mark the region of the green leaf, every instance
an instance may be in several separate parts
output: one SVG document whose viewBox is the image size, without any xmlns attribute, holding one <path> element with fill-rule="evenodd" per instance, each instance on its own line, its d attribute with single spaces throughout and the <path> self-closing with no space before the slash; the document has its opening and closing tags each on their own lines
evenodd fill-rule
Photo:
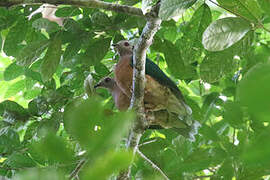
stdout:
<svg viewBox="0 0 270 180">
<path fill-rule="evenodd" d="M 166 0 L 162 1 L 161 2 L 159 13 L 159 17 L 160 17 L 164 20 L 168 20 L 173 17 L 181 15 L 187 9 L 193 5 L 196 1 L 196 0 Z"/>
<path fill-rule="evenodd" d="M 6 100 L 6 101 L 1 102 L 0 105 L 0 116 L 2 116 L 6 113 L 7 115 L 7 113 L 11 115 L 12 115 L 12 117 L 16 120 L 20 120 L 24 121 L 28 119 L 29 118 L 29 114 L 28 114 L 27 110 L 26 110 L 21 106 L 17 103 L 13 101 Z"/>
<path fill-rule="evenodd" d="M 203 33 L 208 26 L 211 22 L 212 17 L 211 16 L 211 12 L 209 7 L 205 4 L 204 4 L 196 10 L 187 26 L 184 27 L 184 35 L 180 40 L 179 38 L 180 44 L 180 46 L 181 54 L 185 64 L 189 64 L 193 62 L 198 60 L 200 58 L 203 48 L 202 41 L 202 37 Z"/>
<path fill-rule="evenodd" d="M 29 23 L 23 18 L 25 17 L 20 17 L 15 26 L 14 26 L 10 29 L 6 38 L 5 41 L 3 49 L 6 55 L 11 56 L 12 56 L 16 57 L 18 54 L 21 48 L 22 47 L 20 43 L 24 40 L 27 32 L 28 27 L 27 23 Z"/>
<path fill-rule="evenodd" d="M 21 50 L 17 58 L 16 57 L 17 64 L 24 66 L 28 66 L 30 65 L 38 59 L 43 51 L 46 49 L 49 43 L 49 41 L 47 40 L 43 41 L 39 41 L 35 42 L 29 44 Z"/>
<path fill-rule="evenodd" d="M 56 23 L 48 20 L 49 19 L 42 18 L 38 18 L 40 19 L 35 20 L 32 24 L 33 27 L 39 30 L 45 29 L 48 33 L 52 33 L 60 30 L 60 26 Z"/>
<path fill-rule="evenodd" d="M 245 0 L 217 0 L 220 5 L 227 9 L 228 9 L 241 17 L 244 17 L 254 22 L 258 22 L 261 16 L 261 11 L 257 3 L 257 1 L 253 0 L 249 1 Z"/>
<path fill-rule="evenodd" d="M 37 121 L 32 122 L 29 126 L 28 124 L 27 129 L 24 135 L 24 141 L 31 140 L 35 135 L 37 131 L 37 126 L 38 128 L 39 122 Z"/>
<path fill-rule="evenodd" d="M 243 38 L 251 29 L 251 27 L 249 23 L 241 18 L 235 17 L 227 17 L 229 18 L 225 18 L 217 20 L 210 24 L 203 34 L 203 37 L 202 42 L 204 46 L 204 48 L 210 51 L 221 51 L 231 46 Z"/>
<path fill-rule="evenodd" d="M 56 16 L 59 17 L 70 17 L 80 15 L 81 13 L 80 9 L 77 7 L 61 7 L 63 8 L 58 8 L 56 12 L 55 13 Z"/>
<path fill-rule="evenodd" d="M 94 179 L 99 179 L 103 180 L 107 179 L 110 175 L 121 170 L 123 170 L 129 166 L 132 161 L 132 153 L 130 152 L 125 151 L 121 151 L 119 152 L 110 152 L 106 154 L 99 160 L 93 165 L 89 165 L 89 166 L 83 175 L 83 180 Z"/>
<path fill-rule="evenodd" d="M 128 113 L 117 113 L 112 116 L 104 114 L 104 108 L 101 103 L 100 99 L 93 97 L 92 98 L 80 104 L 77 102 L 71 104 L 65 108 L 64 121 L 64 125 L 68 132 L 70 132 L 80 143 L 82 145 L 88 149 L 90 153 L 93 158 L 107 151 L 113 147 L 118 143 L 122 136 L 127 130 L 133 118 L 132 114 Z M 101 127 L 101 131 L 95 131 L 97 125 Z"/>
<path fill-rule="evenodd" d="M 37 87 L 32 89 L 31 89 L 24 92 L 23 96 L 26 100 L 30 100 L 38 96 L 39 95 L 40 95 L 42 89 Z"/>
<path fill-rule="evenodd" d="M 232 72 L 236 69 L 237 61 L 233 58 L 233 54 L 229 52 L 225 52 L 224 51 L 220 52 L 216 52 L 208 53 L 203 60 L 200 66 L 200 73 L 201 79 L 209 83 L 212 83 L 218 81 L 219 79 Z"/>
<path fill-rule="evenodd" d="M 0 129 L 0 152 L 3 153 L 9 153 L 13 151 L 14 150 L 19 147 L 20 143 L 19 136 L 14 130 L 8 127 L 7 127 Z"/>
<path fill-rule="evenodd" d="M 35 151 L 41 155 L 39 156 L 42 156 L 50 161 L 54 162 L 67 163 L 71 162 L 73 160 L 74 154 L 71 149 L 67 148 L 68 146 L 63 138 L 55 135 L 51 133 L 50 133 L 39 142 L 34 146 Z"/>
<path fill-rule="evenodd" d="M 45 81 L 49 81 L 47 80 L 51 79 L 57 68 L 59 64 L 61 55 L 62 53 L 61 47 L 62 43 L 61 39 L 57 37 L 55 37 L 50 43 L 48 49 L 44 58 L 41 65 L 40 69 L 42 77 L 42 79 Z"/>
<path fill-rule="evenodd" d="M 269 17 L 270 15 L 270 1 L 268 0 L 257 0 L 258 3 L 260 7 L 264 12 L 268 14 Z"/>
<path fill-rule="evenodd" d="M 103 12 L 98 11 L 94 13 L 93 13 L 91 17 L 91 19 L 93 23 L 93 24 L 101 26 L 111 26 L 111 21 L 107 14 L 106 14 Z"/>
<path fill-rule="evenodd" d="M 241 157 L 248 166 L 253 167 L 264 166 L 269 167 L 270 164 L 269 163 L 268 159 L 264 157 L 269 157 L 270 153 L 270 146 L 269 137 L 270 139 L 269 132 L 269 128 L 268 128 L 260 133 L 258 136 L 248 143 L 241 156 Z"/>
<path fill-rule="evenodd" d="M 14 63 L 11 64 L 5 69 L 4 74 L 4 79 L 5 81 L 9 81 L 14 79 L 18 77 L 19 76 L 24 74 L 24 71 L 22 67 L 17 65 L 15 61 Z"/>
<path fill-rule="evenodd" d="M 39 82 L 43 83 L 41 76 L 41 74 L 28 68 L 25 68 L 25 76 L 30 77 L 30 78 Z"/>
<path fill-rule="evenodd" d="M 87 48 L 85 55 L 86 55 L 85 60 L 87 62 L 84 62 L 85 64 L 90 65 L 95 65 L 99 63 L 104 57 L 109 49 L 111 40 L 111 38 L 101 38 L 95 41 L 95 42 L 91 44 L 89 48 Z"/>
<path fill-rule="evenodd" d="M 14 153 L 12 154 L 11 154 L 5 162 L 5 164 L 13 168 L 26 168 L 33 167 L 37 164 L 26 154 Z"/>
<path fill-rule="evenodd" d="M 167 64 L 170 71 L 176 78 L 183 79 L 188 79 L 193 78 L 196 76 L 196 72 L 194 68 L 191 66 L 185 66 L 183 61 L 181 57 L 180 51 L 178 50 L 174 44 L 169 41 L 165 40 L 167 41 L 164 41 L 164 46 L 165 48 L 163 49 L 166 61 Z"/>
<path fill-rule="evenodd" d="M 270 64 L 268 63 L 266 64 L 260 63 L 249 70 L 240 82 L 237 88 L 237 97 L 240 101 L 241 105 L 244 106 L 248 107 L 248 111 L 255 117 L 259 120 L 264 121 L 269 121 L 270 117 L 269 111 L 270 105 L 270 97 L 268 94 L 270 90 L 270 84 L 268 83 L 270 80 Z"/>
<path fill-rule="evenodd" d="M 65 50 L 64 54 L 63 55 L 63 62 L 64 64 L 68 61 L 72 59 L 72 57 L 74 57 L 78 52 L 81 48 L 81 41 L 74 41 L 74 42 L 69 44 Z"/>
<path fill-rule="evenodd" d="M 243 119 L 243 113 L 240 107 L 239 103 L 230 101 L 227 101 L 225 104 L 224 109 L 224 120 L 228 122 L 232 127 L 236 128 L 240 128 L 242 127 L 244 122 Z"/>
<path fill-rule="evenodd" d="M 41 97 L 38 97 L 34 99 L 28 103 L 28 110 L 30 113 L 31 114 L 36 116 L 40 116 L 46 112 L 47 112 L 48 108 L 48 105 L 46 99 L 44 97 L 40 96 Z"/>
<path fill-rule="evenodd" d="M 14 83 L 15 84 L 10 85 L 5 93 L 4 97 L 7 98 L 8 98 L 15 95 L 21 91 L 25 88 L 25 80 L 21 80 Z"/>
<path fill-rule="evenodd" d="M 100 63 L 94 66 L 96 73 L 102 75 L 100 76 L 105 76 L 109 74 L 111 72 L 109 70 L 104 64 Z"/>
</svg>

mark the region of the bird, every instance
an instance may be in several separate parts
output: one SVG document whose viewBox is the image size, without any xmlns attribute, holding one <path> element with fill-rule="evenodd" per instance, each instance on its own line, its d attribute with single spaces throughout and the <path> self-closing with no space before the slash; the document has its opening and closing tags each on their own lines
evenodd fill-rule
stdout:
<svg viewBox="0 0 270 180">
<path fill-rule="evenodd" d="M 166 122 L 160 122 L 160 125 L 165 128 L 172 128 L 177 131 L 183 131 L 183 129 L 195 129 L 196 130 L 199 126 L 198 122 L 192 119 L 192 111 L 190 107 L 186 104 L 183 96 L 181 92 L 173 81 L 152 61 L 148 58 L 146 58 L 145 65 L 145 77 L 146 79 L 144 97 L 144 104 L 146 111 L 156 112 L 164 110 L 168 112 L 170 116 L 178 116 L 177 120 L 174 118 L 172 118 L 172 122 L 168 117 Z M 133 52 L 134 46 L 127 40 L 122 40 L 112 45 L 119 55 L 119 60 L 114 69 L 115 81 L 121 90 L 131 99 L 132 92 L 133 68 Z"/>
<path fill-rule="evenodd" d="M 104 88 L 110 91 L 110 92 L 113 97 L 116 108 L 120 111 L 126 111 L 128 109 L 130 102 L 130 98 L 124 93 L 123 92 L 116 83 L 114 79 L 109 77 L 106 77 L 102 79 L 94 86 L 95 89 L 100 88 Z"/>
<path fill-rule="evenodd" d="M 115 78 L 108 77 L 104 77 L 106 78 L 102 78 L 94 87 L 96 89 L 100 88 L 104 88 L 108 90 L 111 94 L 113 98 L 116 108 L 120 111 L 124 111 L 128 110 L 130 103 L 130 99 L 119 87 L 114 79 Z M 175 116 L 170 116 L 168 112 L 166 110 L 163 110 L 159 111 L 150 111 L 146 112 L 146 117 L 149 123 L 149 127 L 148 125 L 147 129 L 162 129 L 164 128 L 160 125 L 164 124 L 164 122 L 168 122 L 173 120 L 171 119 L 175 119 L 179 118 Z"/>
</svg>

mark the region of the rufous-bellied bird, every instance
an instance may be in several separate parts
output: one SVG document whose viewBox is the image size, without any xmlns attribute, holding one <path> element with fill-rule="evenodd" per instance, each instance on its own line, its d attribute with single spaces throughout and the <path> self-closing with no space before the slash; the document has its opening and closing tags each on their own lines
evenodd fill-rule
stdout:
<svg viewBox="0 0 270 180">
<path fill-rule="evenodd" d="M 161 122 L 158 124 L 165 128 L 172 128 L 176 131 L 183 135 L 184 134 L 192 139 L 194 139 L 193 135 L 197 133 L 197 129 L 200 123 L 193 121 L 191 117 L 192 111 L 191 109 L 185 102 L 182 94 L 174 82 L 153 62 L 150 59 L 146 58 L 145 71 L 146 82 L 145 86 L 144 101 L 145 110 L 154 112 L 157 111 L 166 110 L 173 117 L 177 116 L 179 118 L 167 118 L 171 120 L 165 122 Z M 127 40 L 123 40 L 113 45 L 120 57 L 118 62 L 115 67 L 114 71 L 115 75 L 115 81 L 121 90 L 130 98 L 132 94 L 133 67 L 133 47 Z"/>
<path fill-rule="evenodd" d="M 102 88 L 109 90 L 113 98 L 116 108 L 120 111 L 126 111 L 129 107 L 130 103 L 130 99 L 118 86 L 114 79 L 110 77 L 106 77 L 102 79 L 94 86 L 95 89 Z M 146 112 L 146 117 L 149 123 L 149 125 L 148 129 L 162 129 L 161 124 L 167 123 L 171 121 L 175 121 L 172 119 L 178 119 L 178 117 L 176 116 L 170 116 L 167 110 L 161 110 L 159 111 L 150 111 Z"/>
</svg>

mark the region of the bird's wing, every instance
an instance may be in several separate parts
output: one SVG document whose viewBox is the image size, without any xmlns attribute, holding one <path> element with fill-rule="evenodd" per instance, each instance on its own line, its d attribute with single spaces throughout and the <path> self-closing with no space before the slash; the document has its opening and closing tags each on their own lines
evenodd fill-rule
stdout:
<svg viewBox="0 0 270 180">
<path fill-rule="evenodd" d="M 157 65 L 152 61 L 148 58 L 146 58 L 145 71 L 145 73 L 153 78 L 160 83 L 160 84 L 165 86 L 169 88 L 176 97 L 180 100 L 184 102 L 184 99 L 182 94 L 174 82 L 160 69 L 158 65 Z M 131 56 L 131 65 L 133 68 L 133 61 Z"/>
</svg>

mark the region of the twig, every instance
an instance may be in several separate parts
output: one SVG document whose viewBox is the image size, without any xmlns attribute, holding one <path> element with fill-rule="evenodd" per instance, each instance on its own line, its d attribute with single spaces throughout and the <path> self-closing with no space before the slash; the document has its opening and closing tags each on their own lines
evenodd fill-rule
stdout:
<svg viewBox="0 0 270 180">
<path fill-rule="evenodd" d="M 80 161 L 76 167 L 71 173 L 69 177 L 70 180 L 77 176 L 78 176 L 78 174 L 81 169 L 86 162 L 86 160 L 84 159 Z"/>
<path fill-rule="evenodd" d="M 146 161 L 156 170 L 159 172 L 160 172 L 160 173 L 166 180 L 170 180 L 169 179 L 165 173 L 154 163 L 149 159 L 139 150 L 137 150 L 137 153 Z"/>
<path fill-rule="evenodd" d="M 152 143 L 157 141 L 157 139 L 154 139 L 140 144 L 139 143 L 139 147 Z"/>
<path fill-rule="evenodd" d="M 87 0 L 89 1 L 83 0 L 70 0 L 66 1 L 60 0 L 37 0 L 33 1 L 25 0 L 7 0 L 3 1 L 0 1 L 0 7 L 9 7 L 19 5 L 40 5 L 45 3 L 57 5 L 62 5 L 60 4 L 78 6 L 83 7 L 103 9 L 116 12 L 129 14 L 132 15 L 150 18 L 156 15 L 151 13 L 143 14 L 142 10 L 139 8 L 134 7 L 130 6 L 117 4 L 113 3 L 109 3 L 97 0 Z"/>
</svg>

